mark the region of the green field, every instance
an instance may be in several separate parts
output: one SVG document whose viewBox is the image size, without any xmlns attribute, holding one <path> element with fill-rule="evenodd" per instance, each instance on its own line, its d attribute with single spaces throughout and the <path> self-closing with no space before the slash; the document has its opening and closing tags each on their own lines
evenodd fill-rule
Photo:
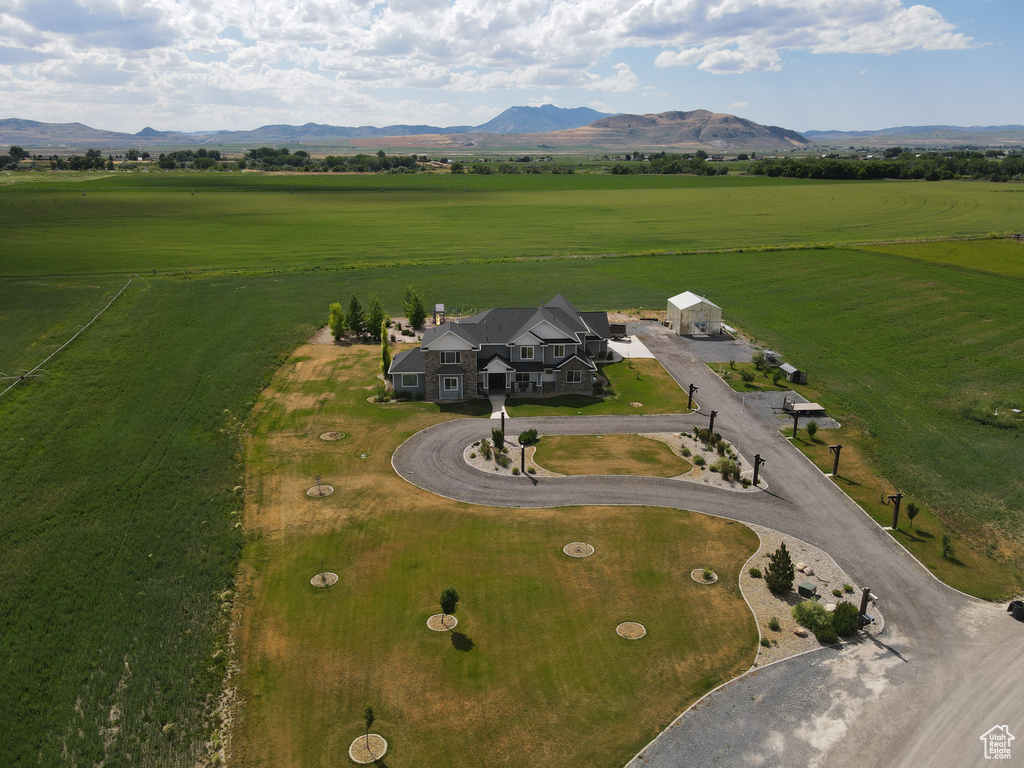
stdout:
<svg viewBox="0 0 1024 768">
<path fill-rule="evenodd" d="M 979 422 L 965 406 L 1018 407 L 1024 368 L 1024 319 L 1019 311 L 1024 244 L 996 241 L 705 254 L 704 249 L 969 236 L 1019 230 L 1023 197 L 1017 186 L 967 183 L 844 184 L 624 177 L 460 178 L 461 189 L 424 177 L 329 178 L 151 174 L 78 183 L 27 183 L 0 187 L 0 218 L 6 238 L 0 260 L 0 372 L 34 366 L 93 316 L 135 271 L 143 275 L 89 331 L 46 366 L 49 374 L 0 398 L 0 534 L 5 542 L 0 611 L 6 765 L 181 765 L 194 763 L 216 722 L 206 716 L 225 660 L 222 603 L 242 540 L 231 513 L 241 509 L 239 428 L 263 386 L 287 355 L 326 317 L 327 302 L 377 292 L 397 314 L 405 286 L 413 282 L 426 300 L 467 308 L 543 302 L 559 291 L 582 308 L 662 307 L 667 296 L 687 288 L 705 293 L 726 309 L 726 318 L 807 369 L 841 419 L 871 431 L 864 448 L 876 471 L 984 545 L 994 537 L 1015 543 L 1024 529 L 1023 431 Z M 650 250 L 694 251 L 671 255 L 515 261 L 518 256 L 636 253 Z M 249 274 L 165 274 L 205 267 Z"/>
<path fill-rule="evenodd" d="M 962 236 L 1015 231 L 1024 213 L 1024 197 L 1003 185 L 969 183 L 803 182 L 723 177 L 702 180 L 686 177 L 623 178 L 599 176 L 510 177 L 392 176 L 369 177 L 291 176 L 276 178 L 240 174 L 110 176 L 80 184 L 19 184 L 0 187 L 0 225 L 6 236 L 2 272 L 5 276 L 220 269 L 266 270 L 350 268 L 384 264 L 486 261 L 532 257 L 789 246 Z"/>
</svg>

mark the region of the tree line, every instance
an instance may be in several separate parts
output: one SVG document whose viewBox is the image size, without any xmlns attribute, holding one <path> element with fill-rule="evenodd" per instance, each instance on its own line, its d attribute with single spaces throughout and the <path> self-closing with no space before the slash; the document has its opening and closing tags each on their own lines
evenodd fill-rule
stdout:
<svg viewBox="0 0 1024 768">
<path fill-rule="evenodd" d="M 989 152 L 958 150 L 950 152 L 913 153 L 898 147 L 885 150 L 881 158 L 842 158 L 837 156 L 797 158 L 764 158 L 752 162 L 748 168 L 749 173 L 762 176 L 813 179 L 846 180 L 914 179 L 935 181 L 967 178 L 994 181 L 1018 181 L 1024 178 L 1024 154 L 1014 153 L 1001 157 L 994 150 Z"/>
<path fill-rule="evenodd" d="M 330 331 L 335 340 L 340 340 L 348 335 L 358 340 L 369 340 L 375 342 L 386 341 L 387 329 L 391 324 L 392 319 L 388 314 L 380 297 L 376 295 L 372 296 L 365 308 L 357 296 L 353 293 L 346 308 L 339 302 L 334 302 L 329 305 L 329 314 L 328 323 Z M 422 329 L 426 319 L 426 310 L 422 299 L 411 285 L 407 287 L 403 301 L 403 308 L 410 327 L 416 329 Z"/>
</svg>

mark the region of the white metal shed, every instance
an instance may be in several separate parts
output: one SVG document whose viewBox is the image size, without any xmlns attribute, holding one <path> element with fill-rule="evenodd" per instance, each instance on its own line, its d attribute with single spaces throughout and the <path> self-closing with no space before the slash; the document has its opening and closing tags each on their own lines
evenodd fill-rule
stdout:
<svg viewBox="0 0 1024 768">
<path fill-rule="evenodd" d="M 709 300 L 690 291 L 686 291 L 668 299 L 667 310 L 667 319 L 677 335 L 686 335 L 699 334 L 717 335 L 721 333 L 722 319 L 722 312 L 721 308 Z"/>
</svg>

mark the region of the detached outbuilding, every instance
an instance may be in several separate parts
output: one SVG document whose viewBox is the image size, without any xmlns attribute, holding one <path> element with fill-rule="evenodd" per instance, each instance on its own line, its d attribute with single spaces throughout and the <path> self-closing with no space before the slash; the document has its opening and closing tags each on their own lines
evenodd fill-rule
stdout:
<svg viewBox="0 0 1024 768">
<path fill-rule="evenodd" d="M 794 383 L 803 384 L 807 384 L 807 373 L 788 363 L 785 363 L 779 366 L 779 367 L 788 381 Z"/>
<path fill-rule="evenodd" d="M 667 320 L 677 335 L 719 335 L 722 331 L 722 312 L 721 308 L 709 300 L 690 291 L 686 291 L 668 299 L 667 310 Z"/>
</svg>

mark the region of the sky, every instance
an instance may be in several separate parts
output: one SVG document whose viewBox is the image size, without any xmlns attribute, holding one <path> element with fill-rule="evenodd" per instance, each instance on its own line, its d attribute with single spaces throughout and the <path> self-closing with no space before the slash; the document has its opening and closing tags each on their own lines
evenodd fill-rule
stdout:
<svg viewBox="0 0 1024 768">
<path fill-rule="evenodd" d="M 256 0 L 0 0 L 0 118 L 84 123 L 93 127 L 134 133 L 148 126 L 161 130 L 251 129 L 270 123 L 386 126 L 392 124 L 479 125 L 511 106 L 589 107 L 609 113 L 652 113 L 705 108 L 795 130 L 872 130 L 901 125 L 1024 125 L 1024 44 L 1024 0 L 926 0 L 923 5 L 897 0 Z"/>
</svg>

